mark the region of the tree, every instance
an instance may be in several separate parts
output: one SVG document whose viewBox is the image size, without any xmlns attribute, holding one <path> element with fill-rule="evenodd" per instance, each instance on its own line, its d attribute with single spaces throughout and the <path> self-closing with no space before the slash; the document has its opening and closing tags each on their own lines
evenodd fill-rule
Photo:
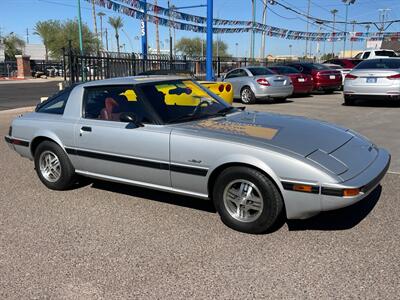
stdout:
<svg viewBox="0 0 400 300">
<path fill-rule="evenodd" d="M 23 40 L 14 34 L 12 33 L 4 37 L 3 41 L 5 50 L 5 59 L 8 60 L 15 60 L 15 55 L 19 55 L 22 54 L 22 49 L 24 48 L 25 44 L 24 40 Z"/>
<path fill-rule="evenodd" d="M 322 60 L 320 61 L 324 61 L 334 58 L 334 55 L 331 53 L 325 53 L 327 54 L 323 54 L 320 59 Z"/>
<path fill-rule="evenodd" d="M 207 54 L 206 53 L 206 41 L 201 39 L 197 37 L 198 38 L 181 38 L 176 44 L 176 50 L 184 55 L 191 56 L 202 56 L 202 46 L 203 48 L 203 55 Z M 218 56 L 222 57 L 226 57 L 231 56 L 227 52 L 228 48 L 227 44 L 222 41 L 213 41 L 213 55 Z"/>
<path fill-rule="evenodd" d="M 56 59 L 61 59 L 62 55 L 62 48 L 68 49 L 69 45 L 69 41 L 71 41 L 71 46 L 73 51 L 79 51 L 79 44 L 78 21 L 76 20 L 68 20 L 60 24 L 60 28 L 55 35 L 54 40 L 49 46 L 49 51 L 52 57 Z M 83 52 L 86 53 L 91 53 L 95 52 L 98 47 L 99 43 L 98 37 L 96 37 L 94 33 L 90 31 L 89 27 L 84 23 L 82 26 Z"/>
<path fill-rule="evenodd" d="M 40 36 L 45 47 L 45 59 L 46 63 L 48 61 L 49 53 L 49 49 L 51 48 L 51 44 L 55 42 L 57 35 L 61 30 L 61 26 L 62 27 L 60 22 L 55 20 L 50 20 L 46 21 L 41 21 L 37 22 L 34 28 L 34 34 L 38 35 Z"/>
<path fill-rule="evenodd" d="M 120 52 L 119 39 L 119 33 L 118 31 L 124 26 L 122 18 L 119 16 L 117 17 L 109 17 L 108 23 L 113 27 L 115 31 L 115 35 L 117 46 L 117 50 L 118 54 Z"/>
</svg>

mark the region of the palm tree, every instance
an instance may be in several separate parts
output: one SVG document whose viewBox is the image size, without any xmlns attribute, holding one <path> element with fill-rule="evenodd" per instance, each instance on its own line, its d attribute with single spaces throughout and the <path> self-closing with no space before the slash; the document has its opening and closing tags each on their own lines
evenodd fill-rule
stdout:
<svg viewBox="0 0 400 300">
<path fill-rule="evenodd" d="M 123 21 L 121 17 L 119 16 L 117 17 L 109 17 L 108 23 L 113 27 L 115 31 L 115 35 L 117 46 L 117 50 L 118 54 L 120 52 L 119 39 L 119 35 L 118 30 L 122 28 L 123 26 Z"/>
<path fill-rule="evenodd" d="M 25 44 L 24 40 L 23 40 L 17 36 L 12 32 L 3 38 L 5 56 L 6 60 L 15 60 L 15 55 L 19 55 L 22 54 L 22 49 L 24 48 Z"/>
<path fill-rule="evenodd" d="M 55 40 L 56 36 L 59 31 L 61 26 L 59 21 L 53 20 L 50 20 L 46 21 L 41 21 L 37 22 L 34 28 L 34 34 L 39 35 L 42 39 L 43 43 L 45 47 L 45 60 L 47 63 L 48 59 L 49 49 L 51 43 Z"/>
</svg>

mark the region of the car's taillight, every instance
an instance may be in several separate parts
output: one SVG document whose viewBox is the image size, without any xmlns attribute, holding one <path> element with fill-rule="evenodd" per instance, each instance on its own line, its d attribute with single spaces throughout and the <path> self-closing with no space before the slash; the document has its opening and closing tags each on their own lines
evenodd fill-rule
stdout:
<svg viewBox="0 0 400 300">
<path fill-rule="evenodd" d="M 392 75 L 387 77 L 387 79 L 394 80 L 400 80 L 400 74 L 395 74 L 397 75 Z"/>
<path fill-rule="evenodd" d="M 259 78 L 261 79 L 257 79 L 257 83 L 263 86 L 270 86 L 270 84 L 267 79 L 263 78 Z"/>
<path fill-rule="evenodd" d="M 351 74 L 347 74 L 345 77 L 346 80 L 354 80 L 358 78 L 357 76 Z"/>
<path fill-rule="evenodd" d="M 222 85 L 219 85 L 218 89 L 221 94 L 224 90 L 224 85 L 220 84 Z"/>
<path fill-rule="evenodd" d="M 229 83 L 225 88 L 227 92 L 230 92 L 232 87 L 231 86 Z"/>
</svg>

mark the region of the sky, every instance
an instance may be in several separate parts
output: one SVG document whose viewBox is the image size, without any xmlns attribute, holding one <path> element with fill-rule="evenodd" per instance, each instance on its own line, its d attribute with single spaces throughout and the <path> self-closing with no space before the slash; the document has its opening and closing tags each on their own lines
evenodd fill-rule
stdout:
<svg viewBox="0 0 400 300">
<path fill-rule="evenodd" d="M 2 35 L 13 32 L 26 40 L 28 29 L 30 43 L 41 43 L 40 37 L 32 33 L 36 22 L 51 19 L 63 20 L 77 18 L 77 0 L 0 0 L 0 31 Z M 349 6 L 348 20 L 365 21 L 379 21 L 379 9 L 390 8 L 388 19 L 400 19 L 400 0 L 356 0 L 356 4 Z M 251 0 L 214 0 L 214 18 L 237 20 L 251 20 Z M 307 25 L 303 18 L 277 5 L 270 5 L 267 15 L 267 24 L 272 26 L 285 28 L 291 30 L 306 31 Z M 288 55 L 291 51 L 293 55 L 304 55 L 306 41 L 289 40 L 271 37 L 267 37 L 266 44 L 266 53 L 274 55 Z M 120 15 L 124 21 L 123 32 L 120 33 L 120 38 L 126 52 L 140 52 L 140 40 L 136 37 L 140 36 L 140 21 L 124 15 Z M 322 19 L 332 19 L 331 9 L 338 9 L 337 20 L 345 21 L 345 6 L 341 0 L 311 0 L 311 6 L 310 15 Z M 234 56 L 249 56 L 250 33 L 231 33 L 227 34 L 219 34 L 218 38 L 228 44 L 228 51 Z M 81 0 L 82 16 L 83 22 L 93 29 L 93 21 L 90 3 Z M 281 3 L 306 13 L 308 0 L 277 0 Z M 176 7 L 205 4 L 207 0 L 171 0 Z M 161 48 L 168 49 L 168 28 L 160 26 L 160 32 Z M 155 25 L 149 22 L 148 29 L 148 44 L 155 49 Z M 204 35 L 187 31 L 176 30 L 176 40 L 182 37 L 205 37 Z M 187 13 L 204 16 L 206 15 L 206 7 L 181 10 Z M 262 14 L 262 0 L 256 0 L 257 21 L 261 22 Z M 107 16 L 114 16 L 118 14 L 102 7 L 96 7 L 96 12 L 103 11 Z M 261 35 L 256 35 L 256 57 L 260 54 Z M 332 43 L 321 43 L 321 50 L 331 51 Z M 387 31 L 400 31 L 400 23 L 394 23 Z M 109 34 L 111 48 L 116 50 L 114 34 Z M 364 49 L 365 43 L 354 43 L 353 48 L 359 50 Z M 335 46 L 336 53 L 343 49 L 343 42 L 337 42 Z M 318 27 L 312 23 L 309 27 L 309 31 L 318 32 Z M 167 0 L 158 0 L 158 5 L 167 7 Z M 109 33 L 113 33 L 107 22 L 103 22 L 103 29 L 107 26 Z M 363 26 L 356 26 L 355 31 L 366 31 Z M 312 51 L 316 52 L 316 42 L 311 42 Z M 344 30 L 344 25 L 340 25 L 337 29 Z M 323 30 L 330 33 L 331 29 L 327 28 Z M 147 0 L 152 4 L 155 0 Z"/>
</svg>

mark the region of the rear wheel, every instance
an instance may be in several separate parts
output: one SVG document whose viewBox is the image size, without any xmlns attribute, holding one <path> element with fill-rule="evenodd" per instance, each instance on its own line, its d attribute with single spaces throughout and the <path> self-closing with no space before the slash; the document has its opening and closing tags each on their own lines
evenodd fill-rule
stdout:
<svg viewBox="0 0 400 300">
<path fill-rule="evenodd" d="M 277 188 L 269 178 L 257 170 L 245 167 L 230 167 L 223 171 L 217 179 L 213 191 L 213 199 L 217 210 L 224 224 L 235 230 L 248 233 L 257 234 L 267 232 L 278 221 L 283 209 L 283 200 Z"/>
<path fill-rule="evenodd" d="M 329 89 L 325 90 L 326 95 L 327 94 L 331 94 L 334 93 L 335 89 Z"/>
<path fill-rule="evenodd" d="M 244 87 L 241 92 L 241 99 L 242 103 L 247 104 L 254 104 L 256 102 L 256 98 L 252 90 L 248 87 Z"/>
<path fill-rule="evenodd" d="M 38 145 L 34 155 L 35 168 L 39 178 L 46 187 L 55 190 L 65 190 L 71 187 L 76 178 L 74 168 L 62 148 L 55 143 L 50 141 L 44 141 Z"/>
</svg>

